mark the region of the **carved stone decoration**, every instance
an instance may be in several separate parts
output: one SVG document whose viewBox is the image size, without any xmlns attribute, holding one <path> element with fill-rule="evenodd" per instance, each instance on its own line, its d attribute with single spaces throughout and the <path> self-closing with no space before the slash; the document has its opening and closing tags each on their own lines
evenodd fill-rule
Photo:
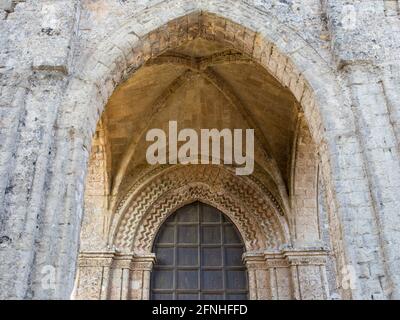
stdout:
<svg viewBox="0 0 400 320">
<path fill-rule="evenodd" d="M 157 201 L 147 214 L 140 224 L 138 231 L 133 242 L 133 251 L 138 253 L 151 251 L 153 240 L 163 221 L 172 213 L 184 205 L 198 200 L 204 202 L 213 206 L 225 213 L 234 223 L 238 228 L 241 234 L 244 238 L 245 245 L 248 250 L 255 250 L 260 249 L 262 245 L 261 240 L 273 246 L 277 244 L 271 239 L 267 239 L 261 228 L 250 221 L 246 215 L 244 210 L 234 199 L 230 198 L 228 194 L 220 193 L 214 189 L 214 190 L 205 185 L 199 184 L 193 184 L 180 188 L 169 193 Z"/>
<path fill-rule="evenodd" d="M 320 249 L 293 249 L 287 239 L 285 222 L 284 218 L 272 203 L 271 199 L 254 179 L 236 176 L 229 168 L 211 165 L 165 167 L 157 171 L 155 175 L 149 174 L 148 179 L 143 178 L 140 183 L 136 181 L 136 193 L 126 197 L 127 203 L 121 207 L 120 215 L 115 215 L 114 227 L 110 236 L 110 243 L 114 248 L 112 252 L 93 252 L 82 253 L 79 262 L 79 271 L 76 294 L 76 298 L 95 299 L 149 299 L 150 283 L 150 276 L 155 257 L 152 251 L 153 242 L 160 227 L 169 215 L 185 205 L 195 201 L 202 201 L 217 208 L 229 217 L 238 229 L 244 240 L 246 251 L 243 257 L 248 273 L 250 299 L 327 299 L 326 265 L 327 252 Z M 101 281 L 92 281 L 93 277 L 101 278 Z"/>
<path fill-rule="evenodd" d="M 84 252 L 80 254 L 78 262 L 78 271 L 76 287 L 72 296 L 76 299 L 95 300 L 106 299 L 107 297 L 107 285 L 105 285 L 109 279 L 111 266 L 113 262 L 114 252 L 92 252 L 86 253 Z"/>
<path fill-rule="evenodd" d="M 304 250 L 294 249 L 278 251 L 250 252 L 246 252 L 243 257 L 248 269 L 250 288 L 254 288 L 250 292 L 250 299 L 293 299 L 300 300 L 305 299 L 309 300 L 314 299 L 328 299 L 328 284 L 326 276 L 326 264 L 328 253 L 326 250 L 309 248 Z"/>
<path fill-rule="evenodd" d="M 148 299 L 150 280 L 150 274 L 155 258 L 154 254 L 143 255 L 123 254 L 111 251 L 112 252 L 84 252 L 80 254 L 79 261 L 79 271 L 73 297 L 76 299 L 106 300 L 105 299 L 127 300 L 132 299 Z"/>
<path fill-rule="evenodd" d="M 236 176 L 228 170 L 218 166 L 209 166 L 198 165 L 194 166 L 178 166 L 159 175 L 142 186 L 132 199 L 120 217 L 114 217 L 114 229 L 111 229 L 110 241 L 118 250 L 130 252 L 134 247 L 141 252 L 150 252 L 150 245 L 153 239 L 149 235 L 154 237 L 156 231 L 167 216 L 180 206 L 195 200 L 204 201 L 216 206 L 233 219 L 239 230 L 243 230 L 246 245 L 248 250 L 269 249 L 277 249 L 281 245 L 285 244 L 288 238 L 285 232 L 286 226 L 282 225 L 284 221 L 271 202 L 267 195 L 263 194 L 259 188 L 249 179 Z"/>
<path fill-rule="evenodd" d="M 324 258 L 309 259 L 308 255 L 312 255 L 312 249 L 303 253 L 281 250 L 292 246 L 294 237 L 288 226 L 293 208 L 283 180 L 271 154 L 269 142 L 257 133 L 256 138 L 261 146 L 263 162 L 256 162 L 268 178 L 260 180 L 255 171 L 251 177 L 236 177 L 230 167 L 210 166 L 158 166 L 149 168 L 139 162 L 135 149 L 136 139 L 127 139 L 129 146 L 122 156 L 121 164 L 113 179 L 109 210 L 110 216 L 103 226 L 107 239 L 107 249 L 114 248 L 111 266 L 101 266 L 102 277 L 99 297 L 113 299 L 148 299 L 148 281 L 154 259 L 151 251 L 153 240 L 159 228 L 168 216 L 182 206 L 193 201 L 203 201 L 219 209 L 231 218 L 245 240 L 246 249 L 245 262 L 247 266 L 251 299 L 294 299 L 323 297 L 323 282 Z M 313 93 L 304 77 L 296 70 L 289 59 L 280 53 L 276 47 L 265 40 L 261 33 L 256 33 L 209 14 L 195 14 L 176 19 L 174 23 L 141 37 L 140 44 L 133 40 L 134 45 L 126 56 L 128 69 L 122 66 L 122 73 L 117 70 L 125 59 L 118 60 L 119 64 L 114 64 L 116 76 L 126 78 L 144 63 L 147 68 L 152 64 L 159 66 L 171 64 L 189 69 L 163 89 L 151 108 L 146 108 L 146 115 L 139 120 L 145 131 L 153 121 L 152 115 L 165 110 L 168 98 L 193 79 L 201 78 L 211 83 L 249 126 L 256 129 L 256 133 L 261 131 L 252 119 L 239 95 L 235 93 L 234 87 L 211 66 L 246 63 L 259 67 L 264 67 L 285 86 L 289 87 L 306 113 L 313 111 L 312 127 L 321 128 L 315 106 Z M 189 59 L 181 54 L 161 55 L 165 50 L 183 45 L 194 37 L 219 41 L 234 49 L 202 58 Z M 82 273 L 83 277 L 98 276 L 97 269 Z M 111 86 L 102 92 L 108 98 L 107 91 L 120 81 L 113 78 Z M 160 39 L 159 45 L 148 47 L 147 42 Z M 137 167 L 132 167 L 128 164 L 131 158 L 137 160 Z M 80 268 L 89 268 L 83 262 Z M 89 289 L 97 294 L 92 285 Z M 304 203 L 301 197 L 297 203 Z M 187 39 L 182 40 L 182 32 Z M 101 80 L 100 88 L 105 81 Z M 238 55 L 237 50 L 244 53 Z"/>
<path fill-rule="evenodd" d="M 111 268 L 120 264 L 111 277 L 129 283 L 131 250 L 141 231 L 137 228 L 158 205 L 170 209 L 162 205 L 166 196 L 176 190 L 185 191 L 183 183 L 165 178 L 164 168 L 151 177 L 145 177 L 122 203 L 127 186 L 132 185 L 130 159 L 138 160 L 141 156 L 130 147 L 138 137 L 156 97 L 183 72 L 189 62 L 200 75 L 176 92 L 192 99 L 190 85 L 206 98 L 195 106 L 210 105 L 203 114 L 216 123 L 230 122 L 235 111 L 225 107 L 225 103 L 246 107 L 260 129 L 273 129 L 264 131 L 269 146 L 280 150 L 271 154 L 266 149 L 264 167 L 269 173 L 271 159 L 279 164 L 274 176 L 277 188 L 270 191 L 284 208 L 280 215 L 264 207 L 275 202 L 246 179 L 224 197 L 245 213 L 245 217 L 268 236 L 258 239 L 256 248 L 268 248 L 269 227 L 283 238 L 275 243 L 290 243 L 296 248 L 311 247 L 324 239 L 324 229 L 329 232 L 333 254 L 330 283 L 344 299 L 400 299 L 400 199 L 399 195 L 400 177 L 400 32 L 392 32 L 399 29 L 400 0 L 366 1 L 250 1 L 246 0 L 80 1 L 42 1 L 0 0 L 0 85 L 0 299 L 68 299 L 75 281 L 78 251 L 97 250 L 80 266 L 78 283 L 88 290 L 88 297 L 101 298 L 111 294 L 105 288 Z M 298 255 L 287 257 L 274 245 L 269 248 L 268 275 L 263 270 L 263 256 L 247 263 L 253 280 L 269 279 L 271 299 L 322 297 L 318 289 L 323 281 L 323 266 Z M 108 144 L 91 143 L 96 126 L 109 101 L 115 102 L 109 126 L 110 152 L 104 152 Z M 297 156 L 290 157 L 297 112 L 287 113 L 294 104 L 300 105 L 310 133 L 299 140 Z M 207 102 L 218 86 L 226 95 L 214 106 Z M 43 285 L 49 267 L 56 271 L 51 289 Z M 171 109 L 181 113 L 189 124 L 195 117 L 171 102 Z M 227 189 L 208 180 L 203 186 L 211 193 Z M 115 285 L 115 298 L 130 298 L 129 290 L 119 290 Z M 111 266 L 102 265 L 100 256 L 112 252 Z M 121 243 L 124 257 L 114 253 L 115 241 Z M 274 98 L 289 93 L 286 107 Z M 119 96 L 122 86 L 138 83 Z M 271 82 L 262 80 L 262 72 L 269 73 Z M 347 286 L 349 271 L 356 283 Z M 313 138 L 315 153 L 306 146 Z M 291 172 L 289 158 L 298 163 Z M 194 187 L 201 188 L 201 178 L 196 178 Z M 214 84 L 205 85 L 205 74 Z M 285 218 L 292 228 L 285 232 Z M 126 107 L 118 97 L 126 96 Z M 323 180 L 323 191 L 315 198 Z M 85 188 L 90 199 L 84 203 Z M 325 220 L 314 214 L 324 212 Z M 146 276 L 138 271 L 138 281 Z M 144 197 L 147 186 L 149 204 Z M 213 177 L 218 181 L 218 170 Z"/>
</svg>

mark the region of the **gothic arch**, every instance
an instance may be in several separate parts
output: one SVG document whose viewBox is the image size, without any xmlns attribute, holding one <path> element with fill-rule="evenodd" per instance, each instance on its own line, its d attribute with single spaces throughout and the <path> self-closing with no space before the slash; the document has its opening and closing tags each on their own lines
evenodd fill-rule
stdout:
<svg viewBox="0 0 400 320">
<path fill-rule="evenodd" d="M 82 60 L 85 69 L 71 80 L 69 92 L 66 96 L 66 110 L 75 110 L 71 112 L 66 112 L 60 121 L 61 133 L 64 129 L 70 130 L 76 137 L 71 148 L 77 150 L 81 144 L 88 145 L 97 120 L 107 100 L 117 85 L 149 60 L 168 48 L 174 47 L 197 36 L 203 36 L 225 42 L 249 56 L 279 80 L 282 85 L 288 87 L 301 105 L 313 139 L 318 147 L 319 154 L 322 160 L 322 173 L 326 177 L 329 212 L 336 212 L 335 195 L 330 166 L 335 163 L 337 155 L 332 154 L 330 146 L 334 141 L 334 135 L 330 135 L 331 142 L 326 139 L 325 131 L 343 130 L 344 126 L 353 135 L 352 118 L 334 74 L 327 63 L 302 39 L 297 36 L 295 32 L 281 25 L 273 18 L 266 15 L 260 17 L 268 27 L 256 28 L 249 17 L 256 13 L 252 13 L 247 17 L 249 7 L 240 5 L 239 11 L 225 12 L 217 5 L 204 12 L 200 11 L 170 12 L 162 17 L 163 21 L 157 20 L 157 25 L 143 25 L 139 31 L 133 22 L 122 27 L 117 36 L 113 35 L 101 42 L 89 60 Z M 86 156 L 76 152 L 72 163 L 78 162 Z M 157 6 L 144 13 L 148 16 L 156 13 L 159 7 Z M 114 233 L 117 226 L 113 225 L 110 234 L 111 239 L 116 234 L 120 237 L 120 233 Z M 344 251 L 340 248 L 336 251 L 343 255 Z M 337 260 L 343 264 L 343 256 Z M 83 111 L 86 116 L 77 115 Z M 333 114 L 337 121 L 332 121 Z M 85 92 L 84 96 L 78 92 Z M 324 114 L 324 121 L 320 115 Z"/>
<path fill-rule="evenodd" d="M 90 131 L 84 134 L 88 142 L 98 117 L 116 85 L 151 58 L 156 56 L 165 49 L 177 46 L 199 35 L 225 42 L 247 54 L 265 68 L 283 84 L 290 89 L 302 107 L 314 141 L 318 147 L 322 161 L 323 173 L 330 182 L 329 149 L 325 144 L 324 131 L 328 125 L 343 127 L 340 121 L 329 121 L 322 124 L 321 111 L 327 117 L 335 112 L 338 119 L 352 119 L 350 115 L 346 114 L 339 87 L 329 66 L 314 50 L 287 28 L 276 23 L 271 16 L 265 22 L 271 28 L 255 28 L 256 32 L 251 29 L 251 19 L 238 19 L 249 9 L 244 6 L 241 13 L 221 12 L 222 8 L 217 7 L 209 11 L 215 13 L 199 12 L 186 12 L 180 16 L 177 12 L 169 13 L 177 16 L 171 17 L 163 16 L 166 20 L 157 27 L 143 26 L 143 30 L 136 30 L 137 26 L 133 23 L 126 25 L 118 32 L 119 36 L 109 35 L 109 39 L 102 42 L 88 61 L 84 62 L 85 68 L 71 83 L 70 92 L 67 99 L 86 113 L 87 117 L 78 117 L 84 121 L 89 120 L 90 126 L 81 125 L 68 116 L 74 116 L 74 111 L 63 119 L 63 126 L 74 122 L 76 128 L 89 128 Z M 75 94 L 78 87 L 89 93 L 83 97 Z M 335 200 L 331 199 L 329 203 L 334 206 Z M 242 24 L 236 24 L 234 20 L 240 20 Z M 153 47 L 149 46 L 149 42 L 156 43 Z M 290 47 L 297 43 L 296 48 Z M 334 196 L 330 191 L 329 196 Z"/>
<path fill-rule="evenodd" d="M 151 249 L 148 244 L 152 242 L 155 232 L 166 216 L 182 205 L 195 200 L 205 201 L 215 206 L 229 216 L 241 232 L 248 250 L 277 249 L 281 246 L 290 242 L 287 223 L 285 219 L 276 208 L 269 195 L 264 193 L 255 183 L 247 178 L 239 178 L 223 167 L 206 165 L 197 165 L 193 166 L 177 166 L 155 177 L 151 178 L 136 191 L 119 215 L 115 217 L 110 233 L 110 244 L 114 246 L 119 250 L 130 252 L 135 248 L 139 253 Z"/>
<path fill-rule="evenodd" d="M 147 252 L 151 250 L 155 237 L 163 222 L 167 219 L 169 215 L 185 205 L 197 201 L 203 202 L 212 206 L 218 209 L 231 219 L 238 229 L 245 242 L 246 250 L 258 250 L 262 247 L 263 243 L 273 245 L 280 236 L 275 233 L 270 235 L 271 239 L 266 239 L 262 231 L 255 225 L 250 220 L 247 213 L 234 200 L 223 194 L 219 193 L 208 186 L 201 183 L 192 183 L 186 186 L 168 193 L 157 201 L 148 212 L 140 224 L 138 231 L 135 235 L 133 242 L 133 251 L 138 253 Z"/>
<path fill-rule="evenodd" d="M 388 1 L 356 2 L 351 5 L 352 13 L 363 12 L 368 14 L 354 23 L 346 23 L 348 7 L 339 0 L 325 1 L 310 0 L 313 6 L 299 6 L 297 1 L 201 0 L 75 1 L 7 1 L 0 15 L 8 27 L 3 37 L 1 106 L 5 106 L 1 167 L 0 192 L 2 216 L 1 233 L 0 296 L 4 298 L 69 298 L 75 276 L 79 248 L 91 250 L 79 236 L 81 224 L 93 218 L 100 225 L 101 245 L 92 252 L 94 259 L 78 262 L 99 275 L 113 273 L 112 297 L 145 297 L 144 293 L 130 295 L 126 281 L 144 279 L 152 257 L 129 256 L 110 247 L 119 228 L 120 215 L 141 192 L 147 180 L 133 182 L 145 166 L 140 147 L 131 158 L 127 147 L 140 133 L 153 100 L 165 89 L 174 78 L 190 67 L 194 77 L 173 94 L 162 114 L 154 118 L 158 126 L 171 115 L 202 128 L 207 120 L 214 126 L 246 127 L 232 106 L 236 101 L 223 85 L 207 83 L 216 78 L 204 70 L 211 69 L 232 88 L 272 146 L 272 161 L 268 162 L 267 143 L 260 164 L 266 176 L 274 160 L 278 164 L 284 187 L 269 177 L 259 180 L 266 186 L 276 187 L 268 197 L 277 214 L 275 218 L 288 220 L 291 249 L 284 248 L 279 252 L 250 253 L 246 258 L 255 281 L 263 268 L 268 269 L 269 285 L 278 277 L 294 290 L 290 297 L 313 297 L 314 290 L 295 287 L 318 281 L 320 262 L 306 266 L 297 251 L 303 248 L 310 257 L 314 244 L 322 253 L 324 242 L 313 241 L 327 230 L 306 227 L 309 214 L 321 211 L 327 218 L 339 279 L 335 285 L 343 298 L 395 298 L 400 296 L 400 275 L 396 261 L 400 260 L 399 233 L 393 226 L 400 223 L 398 189 L 400 179 L 398 113 L 398 36 L 389 31 L 399 18 Z M 92 160 L 104 155 L 93 135 L 107 103 L 110 117 L 109 134 L 112 159 L 108 177 L 103 177 L 105 164 Z M 289 168 L 297 112 L 303 112 L 302 126 L 311 129 L 304 135 L 300 129 L 293 160 L 307 154 L 315 160 L 304 176 L 300 162 Z M 85 185 L 94 203 L 104 203 L 109 213 L 103 226 L 94 216 L 103 208 L 88 208 L 93 217 L 84 216 Z M 45 289 L 42 284 L 44 268 L 48 266 L 55 267 L 54 288 Z M 350 267 L 354 267 L 357 285 L 347 290 L 343 284 Z M 109 292 L 99 283 L 95 291 L 98 298 L 108 297 Z M 125 201 L 124 195 L 131 182 L 139 187 Z M 269 296 L 282 298 L 282 292 L 272 286 Z M 183 105 L 195 99 L 196 108 L 190 110 Z M 275 265 L 285 265 L 283 274 L 274 271 Z M 93 190 L 89 183 L 99 184 L 106 188 Z M 313 182 L 309 189 L 301 177 Z M 284 94 L 283 101 L 275 98 L 275 94 Z M 258 292 L 257 297 L 266 297 L 265 292 Z M 313 144 L 315 148 L 312 152 L 307 148 Z M 87 234 L 93 230 L 82 228 Z"/>
<path fill-rule="evenodd" d="M 291 173 L 290 196 L 292 203 L 293 212 L 291 212 L 291 231 L 294 241 L 300 246 L 306 246 L 320 242 L 321 236 L 321 228 L 318 209 L 318 185 L 317 181 L 318 179 L 319 161 L 316 146 L 312 138 L 303 114 L 299 112 L 297 126 L 294 142 L 291 167 Z"/>
<path fill-rule="evenodd" d="M 346 114 L 339 85 L 336 81 L 330 65 L 293 31 L 277 22 L 275 18 L 264 14 L 263 19 L 267 27 L 254 27 L 250 16 L 255 15 L 259 17 L 259 12 L 249 12 L 250 8 L 241 4 L 237 8 L 242 11 L 235 10 L 225 11 L 217 5 L 211 10 L 178 12 L 169 10 L 162 16 L 163 20 L 142 25 L 139 31 L 136 21 L 126 25 L 101 41 L 92 55 L 80 62 L 84 67 L 70 84 L 72 103 L 80 102 L 80 111 L 84 111 L 89 118 L 81 117 L 82 122 L 88 119 L 97 120 L 111 94 L 116 86 L 152 58 L 157 56 L 168 48 L 173 48 L 199 36 L 223 42 L 244 53 L 271 73 L 285 86 L 289 88 L 303 108 L 314 139 L 318 145 L 323 140 L 324 136 L 321 126 L 323 118 L 320 108 L 337 107 L 336 112 Z M 75 89 L 83 87 L 92 94 L 84 97 L 75 95 Z M 161 9 L 155 6 L 143 13 L 148 16 Z M 87 128 L 94 133 L 96 120 Z"/>
</svg>

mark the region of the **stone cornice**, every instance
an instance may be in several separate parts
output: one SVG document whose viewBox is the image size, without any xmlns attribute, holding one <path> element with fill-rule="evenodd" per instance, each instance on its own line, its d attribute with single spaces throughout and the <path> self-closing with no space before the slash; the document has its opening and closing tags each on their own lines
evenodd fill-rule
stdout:
<svg viewBox="0 0 400 320">
<path fill-rule="evenodd" d="M 246 264 L 249 268 L 259 268 L 264 264 L 264 268 L 270 268 L 295 266 L 307 266 L 311 265 L 320 266 L 325 266 L 329 252 L 325 249 L 318 249 L 312 248 L 310 249 L 286 249 L 279 251 L 261 251 L 247 252 L 243 254 L 243 259 Z"/>
</svg>

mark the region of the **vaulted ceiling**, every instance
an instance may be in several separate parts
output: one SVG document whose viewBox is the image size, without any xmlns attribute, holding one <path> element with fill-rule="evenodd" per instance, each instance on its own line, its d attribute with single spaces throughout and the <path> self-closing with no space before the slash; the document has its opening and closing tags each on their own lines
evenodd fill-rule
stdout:
<svg viewBox="0 0 400 320">
<path fill-rule="evenodd" d="M 107 132 L 111 155 L 111 179 L 113 186 L 126 183 L 145 166 L 145 149 L 150 143 L 145 141 L 145 133 L 152 128 L 167 128 L 169 120 L 177 120 L 179 128 L 219 128 L 255 128 L 256 143 L 256 162 L 267 170 L 277 170 L 273 175 L 278 176 L 287 184 L 289 175 L 289 166 L 298 110 L 295 100 L 291 93 L 261 67 L 242 54 L 213 41 L 197 38 L 180 47 L 166 52 L 151 60 L 117 88 L 110 99 L 103 117 Z"/>
</svg>

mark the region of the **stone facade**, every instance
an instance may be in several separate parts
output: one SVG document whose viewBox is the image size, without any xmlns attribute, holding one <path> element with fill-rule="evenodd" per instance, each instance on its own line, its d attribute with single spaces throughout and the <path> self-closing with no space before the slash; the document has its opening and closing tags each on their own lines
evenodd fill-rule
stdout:
<svg viewBox="0 0 400 320">
<path fill-rule="evenodd" d="M 5 299 L 148 299 L 152 266 L 155 260 L 152 243 L 163 221 L 178 208 L 193 201 L 203 201 L 221 210 L 237 227 L 245 243 L 244 262 L 247 268 L 251 299 L 400 299 L 400 197 L 400 3 L 396 0 L 343 1 L 339 0 L 198 0 L 0 0 L 0 298 Z M 150 128 L 165 128 L 166 121 L 176 119 L 183 127 L 204 128 L 254 128 L 256 137 L 255 170 L 251 176 L 239 177 L 234 174 L 234 166 L 202 165 L 146 165 L 144 134 Z"/>
</svg>

